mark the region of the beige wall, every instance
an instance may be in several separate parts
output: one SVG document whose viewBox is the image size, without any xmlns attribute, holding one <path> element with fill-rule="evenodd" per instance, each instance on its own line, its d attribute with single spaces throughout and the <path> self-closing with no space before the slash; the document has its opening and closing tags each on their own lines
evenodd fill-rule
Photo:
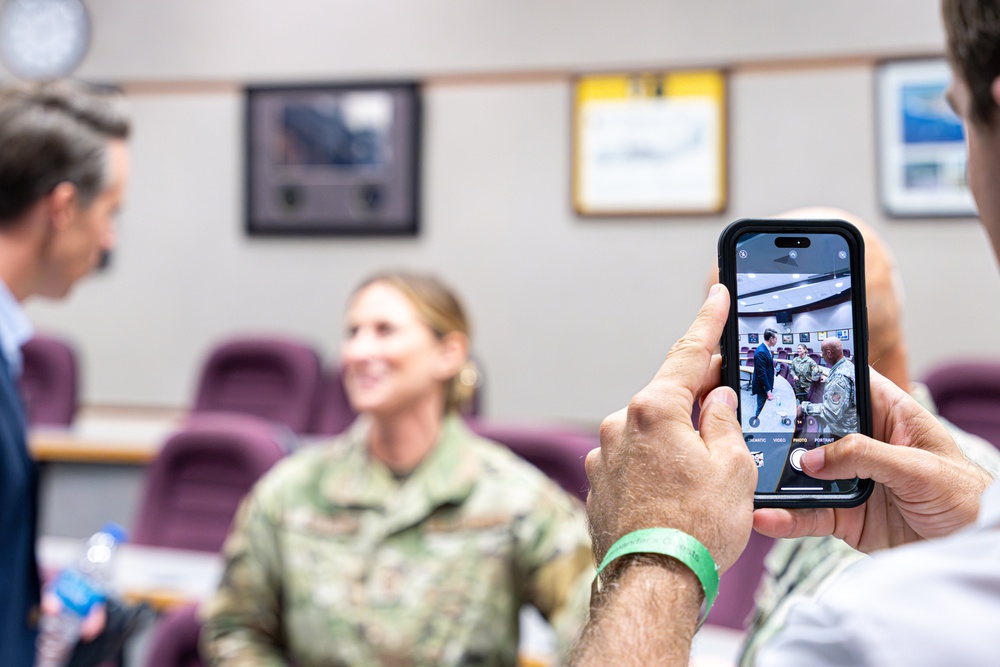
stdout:
<svg viewBox="0 0 1000 667">
<path fill-rule="evenodd" d="M 131 85 L 136 118 L 134 182 L 122 220 L 120 251 L 111 270 L 81 286 L 69 303 L 30 307 L 39 326 L 75 337 L 86 360 L 84 394 L 87 402 L 182 405 L 191 398 L 198 364 L 211 341 L 244 330 L 291 332 L 334 351 L 345 297 L 358 278 L 378 268 L 400 265 L 434 270 L 456 285 L 467 301 L 476 325 L 476 352 L 488 374 L 487 410 L 500 418 L 597 422 L 642 387 L 698 308 L 719 232 L 728 220 L 813 204 L 837 205 L 857 212 L 883 231 L 898 255 L 910 302 L 907 328 L 916 372 L 952 354 L 978 354 L 983 334 L 1000 328 L 1000 282 L 984 235 L 973 220 L 899 221 L 882 218 L 876 197 L 871 61 L 880 56 L 940 53 L 943 42 L 936 1 L 682 1 L 575 2 L 327 1 L 250 2 L 243 0 L 162 3 L 91 0 L 96 42 L 81 74 Z M 424 100 L 423 231 L 412 239 L 249 239 L 242 233 L 242 101 L 239 83 L 411 77 L 428 79 Z M 726 215 L 705 218 L 579 219 L 569 203 L 571 72 L 636 67 L 664 68 L 691 65 L 730 66 L 731 202 Z M 203 89 L 161 83 L 215 81 Z M 498 74 L 542 72 L 536 79 Z"/>
</svg>

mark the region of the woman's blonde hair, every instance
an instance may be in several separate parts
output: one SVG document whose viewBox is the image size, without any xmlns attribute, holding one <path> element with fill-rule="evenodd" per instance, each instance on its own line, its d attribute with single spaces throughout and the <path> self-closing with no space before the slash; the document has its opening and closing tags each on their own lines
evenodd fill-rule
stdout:
<svg viewBox="0 0 1000 667">
<path fill-rule="evenodd" d="M 440 340 L 452 333 L 460 333 L 471 342 L 471 330 L 463 306 L 454 292 L 439 279 L 429 274 L 398 271 L 387 271 L 370 276 L 355 288 L 352 297 L 375 283 L 385 284 L 396 288 L 409 300 L 423 320 Z M 480 375 L 474 363 L 467 359 L 462 367 L 445 385 L 445 412 L 460 411 L 470 402 L 480 381 Z"/>
</svg>

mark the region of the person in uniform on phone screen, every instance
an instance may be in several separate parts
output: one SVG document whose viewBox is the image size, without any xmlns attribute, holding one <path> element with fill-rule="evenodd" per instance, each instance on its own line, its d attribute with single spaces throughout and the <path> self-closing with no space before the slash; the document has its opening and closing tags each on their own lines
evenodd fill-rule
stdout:
<svg viewBox="0 0 1000 667">
<path fill-rule="evenodd" d="M 831 368 L 825 383 L 822 403 L 802 403 L 803 412 L 817 416 L 821 419 L 827 432 L 835 438 L 840 438 L 848 434 L 858 432 L 858 421 L 855 385 L 855 371 L 853 363 L 844 356 L 842 342 L 836 338 L 827 338 L 822 344 L 821 349 L 823 358 Z"/>
<path fill-rule="evenodd" d="M 796 398 L 802 403 L 806 400 L 812 382 L 822 377 L 817 364 L 808 354 L 806 344 L 799 344 L 796 356 L 789 362 L 790 372 L 793 382 L 793 387 Z"/>
</svg>

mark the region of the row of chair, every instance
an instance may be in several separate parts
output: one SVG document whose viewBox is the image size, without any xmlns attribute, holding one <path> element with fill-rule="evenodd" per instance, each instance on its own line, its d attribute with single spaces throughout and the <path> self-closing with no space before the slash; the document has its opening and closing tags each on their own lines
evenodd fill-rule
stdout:
<svg viewBox="0 0 1000 667">
<path fill-rule="evenodd" d="M 346 397 L 341 375 L 336 362 L 324 367 L 317 351 L 306 342 L 289 337 L 240 336 L 223 341 L 212 348 L 200 370 L 197 388 L 191 407 L 192 412 L 234 412 L 254 415 L 288 427 L 295 433 L 329 435 L 342 433 L 356 417 Z M 24 345 L 24 369 L 22 384 L 30 423 L 34 425 L 70 425 L 77 409 L 79 376 L 77 355 L 71 344 L 57 337 L 40 335 Z M 478 414 L 482 393 L 479 386 L 467 413 Z"/>
<path fill-rule="evenodd" d="M 169 437 L 148 469 L 144 492 L 133 529 L 133 541 L 138 544 L 215 552 L 220 550 L 239 502 L 258 478 L 295 446 L 295 440 L 286 429 L 256 417 L 231 413 L 194 414 L 185 426 Z M 470 419 L 470 428 L 482 436 L 501 443 L 534 465 L 572 494 L 585 502 L 588 486 L 584 465 L 586 454 L 598 445 L 596 435 L 571 428 L 525 427 Z"/>
</svg>

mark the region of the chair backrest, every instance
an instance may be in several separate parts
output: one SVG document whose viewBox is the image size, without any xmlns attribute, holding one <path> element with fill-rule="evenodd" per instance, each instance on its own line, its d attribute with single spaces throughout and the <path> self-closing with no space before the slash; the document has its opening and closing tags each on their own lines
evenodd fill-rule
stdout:
<svg viewBox="0 0 1000 667">
<path fill-rule="evenodd" d="M 489 422 L 479 419 L 469 419 L 469 426 L 477 434 L 505 445 L 518 455 L 534 465 L 565 489 L 585 502 L 589 486 L 584 464 L 586 456 L 591 450 L 599 446 L 599 440 L 596 434 L 591 434 L 584 431 L 566 428 L 548 428 L 516 426 Z"/>
<path fill-rule="evenodd" d="M 202 369 L 193 412 L 217 411 L 250 414 L 285 425 L 297 433 L 307 432 L 320 378 L 320 361 L 315 349 L 306 343 L 289 338 L 246 337 L 230 340 L 217 345 L 210 353 Z"/>
<path fill-rule="evenodd" d="M 748 617 L 754 606 L 754 595 L 764 571 L 764 560 L 775 540 L 752 531 L 747 547 L 739 558 L 723 575 L 720 582 L 719 595 L 706 620 L 710 623 L 740 630 L 745 630 Z"/>
<path fill-rule="evenodd" d="M 1000 449 L 1000 360 L 977 360 L 950 362 L 936 367 L 925 376 L 924 381 L 936 405 L 939 414 L 962 429 L 984 438 Z"/>
<path fill-rule="evenodd" d="M 201 625 L 197 618 L 197 605 L 187 605 L 168 612 L 158 620 L 153 630 L 144 667 L 205 667 L 205 663 L 200 656 L 198 644 Z"/>
<path fill-rule="evenodd" d="M 32 425 L 45 425 L 68 426 L 72 423 L 78 404 L 78 366 L 76 352 L 69 342 L 52 336 L 36 335 L 22 347 L 24 365 L 21 380 L 22 391 L 25 399 L 28 422 Z"/>
<path fill-rule="evenodd" d="M 309 423 L 308 432 L 312 434 L 323 435 L 335 435 L 344 432 L 357 417 L 357 413 L 353 410 L 347 397 L 339 367 L 335 364 L 330 364 L 324 370 L 320 382 Z"/>
<path fill-rule="evenodd" d="M 133 530 L 132 541 L 139 544 L 215 552 L 220 550 L 240 501 L 261 475 L 286 453 L 289 434 L 282 427 L 249 415 L 207 413 L 192 416 L 188 424 L 168 438 L 163 447 L 148 469 L 143 496 Z"/>
</svg>

